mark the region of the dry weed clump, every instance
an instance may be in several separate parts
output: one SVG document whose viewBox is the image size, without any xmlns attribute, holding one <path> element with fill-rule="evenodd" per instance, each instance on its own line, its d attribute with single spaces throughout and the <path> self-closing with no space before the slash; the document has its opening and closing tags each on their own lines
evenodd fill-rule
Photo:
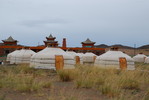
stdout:
<svg viewBox="0 0 149 100">
<path fill-rule="evenodd" d="M 1 67 L 0 70 L 0 88 L 8 88 L 22 92 L 29 92 L 41 90 L 43 88 L 47 88 L 51 87 L 51 82 L 49 81 L 39 81 L 36 76 L 41 74 L 37 74 L 35 70 L 31 68 L 30 68 L 27 66 L 21 65 L 23 66 L 17 66 L 5 67 Z M 42 73 L 44 73 L 43 71 Z"/>
<path fill-rule="evenodd" d="M 75 70 L 74 72 L 75 68 L 74 70 L 66 69 L 64 70 L 58 70 L 57 72 L 59 76 L 59 78 L 60 80 L 65 82 L 72 81 L 74 79 L 75 75 Z"/>
<path fill-rule="evenodd" d="M 137 70 L 149 71 L 149 64 L 145 63 L 139 63 L 137 62 L 135 63 Z"/>
</svg>

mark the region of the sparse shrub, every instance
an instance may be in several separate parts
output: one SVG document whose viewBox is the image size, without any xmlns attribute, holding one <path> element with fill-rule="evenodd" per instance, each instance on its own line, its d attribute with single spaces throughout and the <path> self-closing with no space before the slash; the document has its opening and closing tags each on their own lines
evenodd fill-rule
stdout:
<svg viewBox="0 0 149 100">
<path fill-rule="evenodd" d="M 148 100 L 149 98 L 149 88 L 144 95 L 142 100 Z"/>
<path fill-rule="evenodd" d="M 124 89 L 128 89 L 133 90 L 133 89 L 137 90 L 141 89 L 139 88 L 139 84 L 136 80 L 130 79 L 125 79 L 127 80 L 123 80 L 121 88 L 122 87 Z"/>
<path fill-rule="evenodd" d="M 66 82 L 74 80 L 73 79 L 73 71 L 69 70 L 59 70 L 57 71 L 59 76 L 60 80 Z"/>
<path fill-rule="evenodd" d="M 98 78 L 95 80 L 95 85 L 98 89 L 99 87 L 99 86 L 103 85 L 105 83 L 105 79 L 102 77 Z"/>
<path fill-rule="evenodd" d="M 73 97 L 67 97 L 63 100 L 79 100 L 77 98 Z"/>
<path fill-rule="evenodd" d="M 44 88 L 51 88 L 51 81 L 47 82 L 46 81 L 43 85 Z"/>
<path fill-rule="evenodd" d="M 81 87 L 83 83 L 82 80 L 78 79 L 76 81 L 75 80 L 76 88 L 80 88 Z"/>
<path fill-rule="evenodd" d="M 92 88 L 94 83 L 93 82 L 91 78 L 90 80 L 87 76 L 86 78 L 84 77 L 85 78 L 76 79 L 76 87 L 78 88 L 82 87 L 83 88 Z"/>
<path fill-rule="evenodd" d="M 103 85 L 102 84 L 101 90 L 102 94 L 106 95 L 110 97 L 114 97 L 119 95 L 120 91 L 120 89 L 119 88 L 108 83 L 107 83 Z"/>
<path fill-rule="evenodd" d="M 6 96 L 7 95 L 0 95 L 0 100 L 5 100 Z"/>
</svg>

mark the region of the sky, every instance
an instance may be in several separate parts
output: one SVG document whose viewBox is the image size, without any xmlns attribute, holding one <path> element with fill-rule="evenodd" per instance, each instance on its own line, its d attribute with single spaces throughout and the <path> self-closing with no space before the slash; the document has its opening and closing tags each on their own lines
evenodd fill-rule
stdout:
<svg viewBox="0 0 149 100">
<path fill-rule="evenodd" d="M 45 37 L 51 34 L 56 37 L 56 39 L 59 43 L 61 47 L 62 43 L 62 39 L 65 38 L 67 39 L 67 46 L 72 47 L 80 47 L 82 41 L 84 41 L 88 38 L 97 43 L 94 45 L 105 44 L 109 45 L 120 44 L 130 46 L 134 46 L 135 43 L 137 47 L 149 44 L 149 0 L 0 0 L 0 40 L 3 40 L 11 36 L 20 42 L 18 44 L 30 46 L 44 45 L 43 41 L 47 39 Z"/>
</svg>

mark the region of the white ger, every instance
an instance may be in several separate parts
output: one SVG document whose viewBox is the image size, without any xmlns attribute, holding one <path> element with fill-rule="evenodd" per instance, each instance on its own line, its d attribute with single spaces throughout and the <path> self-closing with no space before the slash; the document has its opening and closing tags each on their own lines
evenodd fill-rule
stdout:
<svg viewBox="0 0 149 100">
<path fill-rule="evenodd" d="M 97 55 L 94 54 L 90 52 L 85 53 L 82 57 L 83 61 L 83 64 L 92 65 L 93 65 L 97 56 Z"/>
<path fill-rule="evenodd" d="M 10 61 L 10 64 L 29 64 L 30 63 L 30 59 L 32 55 L 37 54 L 35 52 L 29 49 L 23 49 L 19 50 L 16 50 L 13 52 L 9 54 L 8 53 L 7 60 L 8 61 Z"/>
<path fill-rule="evenodd" d="M 75 64 L 83 64 L 82 57 L 83 56 L 81 56 L 77 53 L 73 51 L 66 51 L 67 54 L 68 52 L 68 54 L 73 56 L 75 60 Z"/>
<path fill-rule="evenodd" d="M 114 67 L 118 69 L 120 69 L 120 59 L 122 58 L 123 59 L 124 58 L 127 62 L 126 61 L 127 66 L 126 64 L 127 68 L 127 70 L 134 70 L 135 68 L 134 61 L 131 57 L 124 53 L 120 51 L 107 51 L 107 52 L 97 57 L 95 61 L 95 66 L 100 67 L 106 67 L 107 68 Z"/>
<path fill-rule="evenodd" d="M 74 68 L 75 61 L 73 57 L 73 56 L 70 55 L 66 53 L 66 52 L 59 48 L 46 47 L 46 48 L 40 51 L 36 54 L 31 57 L 31 61 L 30 66 L 35 68 L 46 69 L 52 69 L 56 70 L 54 69 L 59 69 L 57 65 L 59 64 L 61 67 L 61 65 L 63 66 L 62 69 L 70 69 Z M 57 60 L 60 58 L 60 61 Z"/>
<path fill-rule="evenodd" d="M 133 58 L 135 62 L 145 62 L 145 58 L 148 57 L 146 55 L 139 53 L 141 54 L 138 54 L 135 56 Z"/>
<path fill-rule="evenodd" d="M 149 57 L 147 57 L 146 56 L 144 64 L 145 63 L 149 63 Z"/>
</svg>

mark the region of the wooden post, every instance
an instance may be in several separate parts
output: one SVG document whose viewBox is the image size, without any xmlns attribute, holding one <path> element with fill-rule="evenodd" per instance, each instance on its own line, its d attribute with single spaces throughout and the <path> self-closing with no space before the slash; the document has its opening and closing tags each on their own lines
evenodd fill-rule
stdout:
<svg viewBox="0 0 149 100">
<path fill-rule="evenodd" d="M 147 57 L 144 57 L 144 63 L 146 58 Z"/>
<path fill-rule="evenodd" d="M 56 70 L 63 69 L 64 65 L 64 60 L 62 55 L 56 55 L 55 58 L 55 64 Z"/>
<path fill-rule="evenodd" d="M 125 57 L 123 57 L 119 58 L 120 69 L 121 68 L 123 70 L 127 69 L 127 61 Z"/>
<path fill-rule="evenodd" d="M 94 56 L 93 59 L 94 63 L 96 59 L 96 56 Z"/>
<path fill-rule="evenodd" d="M 80 64 L 80 57 L 78 56 L 76 56 L 75 59 L 76 60 L 76 64 Z"/>
</svg>

